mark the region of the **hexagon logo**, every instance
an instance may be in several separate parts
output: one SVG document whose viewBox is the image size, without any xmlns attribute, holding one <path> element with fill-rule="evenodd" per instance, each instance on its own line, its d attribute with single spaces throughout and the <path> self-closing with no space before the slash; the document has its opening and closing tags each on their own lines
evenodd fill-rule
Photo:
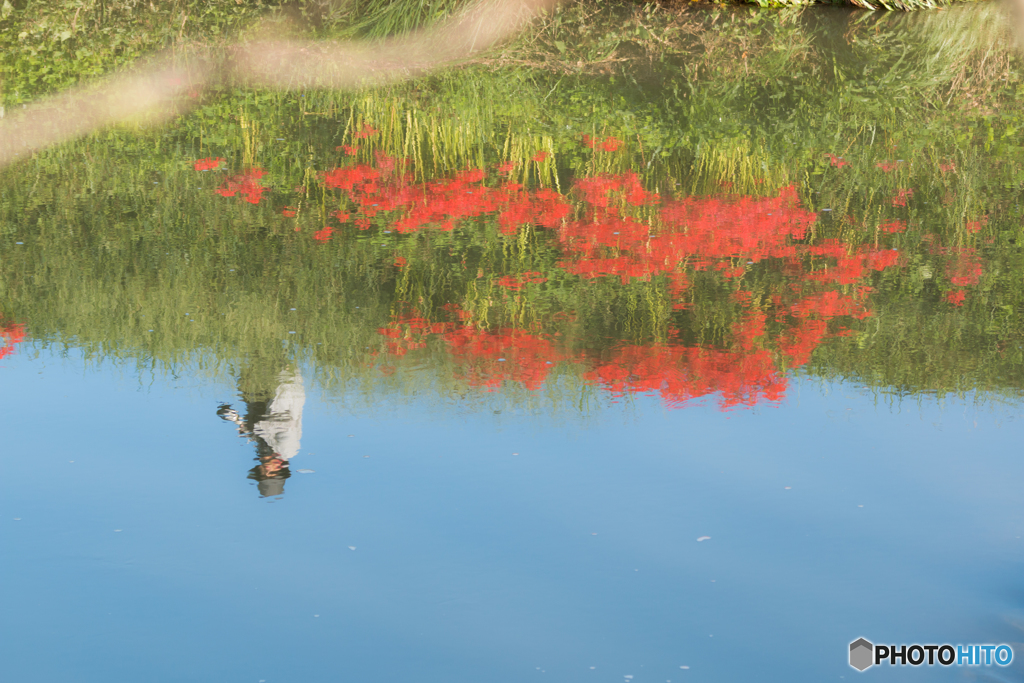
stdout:
<svg viewBox="0 0 1024 683">
<path fill-rule="evenodd" d="M 863 671 L 873 665 L 873 660 L 874 648 L 873 644 L 863 638 L 860 638 L 850 644 L 849 663 L 851 666 L 859 671 Z"/>
</svg>

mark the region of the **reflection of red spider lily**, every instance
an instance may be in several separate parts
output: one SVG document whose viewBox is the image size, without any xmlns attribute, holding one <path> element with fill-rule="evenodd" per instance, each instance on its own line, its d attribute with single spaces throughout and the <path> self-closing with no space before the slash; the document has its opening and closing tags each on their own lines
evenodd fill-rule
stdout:
<svg viewBox="0 0 1024 683">
<path fill-rule="evenodd" d="M 953 285 L 960 286 L 968 286 L 977 284 L 983 272 L 981 261 L 975 249 L 966 247 L 952 249 L 954 258 L 946 265 L 946 273 Z"/>
<path fill-rule="evenodd" d="M 975 285 L 979 283 L 984 271 L 981 259 L 975 248 L 962 246 L 945 247 L 938 243 L 934 235 L 927 234 L 922 237 L 924 242 L 930 244 L 931 253 L 947 259 L 944 265 L 944 271 L 951 284 L 959 288 Z M 958 306 L 964 302 L 967 294 L 961 288 L 945 295 L 944 299 L 948 302 Z M 984 225 L 987 219 L 983 217 L 977 223 Z"/>
<path fill-rule="evenodd" d="M 657 345 L 653 346 L 624 346 L 584 375 L 613 394 L 658 393 L 668 406 L 680 407 L 698 398 L 719 394 L 719 406 L 724 409 L 740 406 L 752 406 L 763 400 L 777 402 L 784 397 L 787 386 L 787 379 L 777 368 L 771 354 L 762 350 L 752 352 L 719 350 L 695 347 Z"/>
<path fill-rule="evenodd" d="M 965 226 L 968 231 L 974 233 L 978 232 L 987 224 L 988 220 L 988 216 L 984 216 L 977 220 L 967 221 Z"/>
<path fill-rule="evenodd" d="M 529 271 L 516 275 L 510 275 L 499 278 L 495 281 L 498 285 L 513 291 L 517 291 L 523 288 L 526 284 L 535 283 L 542 283 L 547 281 L 547 277 L 543 277 L 541 273 L 533 271 Z"/>
<path fill-rule="evenodd" d="M 863 319 L 869 316 L 870 312 L 858 304 L 852 296 L 846 295 L 831 290 L 807 296 L 792 304 L 789 308 L 789 314 L 795 318 L 800 319 L 818 318 L 824 320 L 828 320 L 840 316 L 851 316 L 859 319 Z"/>
<path fill-rule="evenodd" d="M 216 158 L 206 158 L 195 161 L 194 168 L 197 171 L 215 170 L 225 159 L 218 157 Z"/>
<path fill-rule="evenodd" d="M 536 332 L 514 329 L 483 330 L 462 322 L 439 323 L 428 321 L 416 311 L 377 331 L 388 340 L 383 346 L 391 356 L 404 356 L 413 350 L 425 347 L 430 334 L 441 339 L 460 368 L 455 375 L 475 386 L 494 389 L 506 382 L 516 382 L 533 391 L 540 388 L 558 362 L 571 362 L 587 366 L 584 377 L 612 394 L 657 393 L 671 406 L 680 406 L 696 398 L 717 394 L 720 407 L 750 406 L 762 401 L 779 401 L 784 395 L 788 383 L 770 348 L 767 312 L 755 308 L 752 293 L 738 290 L 732 298 L 745 309 L 732 328 L 733 340 L 730 348 L 720 349 L 672 344 L 626 345 L 600 356 L 582 352 L 568 353 L 559 348 L 554 338 Z M 775 340 L 780 353 L 790 367 L 807 363 L 811 354 L 825 339 L 846 334 L 842 328 L 830 333 L 828 321 L 841 316 L 864 317 L 868 312 L 851 297 L 830 291 L 805 296 L 787 308 L 779 297 L 774 304 L 785 309 L 778 314 L 796 321 Z M 469 314 L 455 306 L 449 307 L 461 320 Z M 561 318 L 572 319 L 567 313 Z"/>
<path fill-rule="evenodd" d="M 842 157 L 839 157 L 830 153 L 826 155 L 829 157 L 831 166 L 839 168 L 850 165 L 851 164 Z"/>
<path fill-rule="evenodd" d="M 345 190 L 365 218 L 382 212 L 402 210 L 404 215 L 391 221 L 391 228 L 400 233 L 414 232 L 426 229 L 453 231 L 460 220 L 497 212 L 500 229 L 509 235 L 517 232 L 521 224 L 532 223 L 546 227 L 555 227 L 570 211 L 570 204 L 555 191 L 547 189 L 528 192 L 519 184 L 506 182 L 495 188 L 482 184 L 487 174 L 481 169 L 471 169 L 457 174 L 451 178 L 414 184 L 408 174 L 394 175 L 386 180 L 384 169 L 360 164 L 335 169 L 321 175 L 325 187 Z M 388 158 L 386 162 L 396 169 L 398 161 Z"/>
<path fill-rule="evenodd" d="M 24 341 L 25 337 L 24 325 L 15 323 L 7 323 L 0 326 L 0 339 L 3 339 L 4 343 L 0 348 L 0 359 L 4 358 L 14 353 L 16 345 Z"/>
<path fill-rule="evenodd" d="M 906 222 L 901 220 L 895 220 L 879 224 L 879 230 L 888 233 L 901 233 L 906 231 L 908 226 Z"/>
<path fill-rule="evenodd" d="M 634 205 L 658 202 L 659 197 L 642 189 L 634 174 L 606 176 L 578 181 L 576 186 L 592 209 L 581 220 L 565 224 L 558 232 L 568 258 L 560 265 L 583 278 L 616 275 L 625 283 L 634 278 L 647 279 L 654 275 L 672 273 L 683 263 L 690 262 L 697 270 L 716 269 L 726 277 L 741 277 L 747 269 L 731 260 L 756 261 L 768 258 L 796 258 L 800 249 L 789 240 L 803 238 L 817 216 L 799 208 L 795 188 L 785 188 L 774 198 L 733 197 L 727 198 L 689 197 L 664 205 L 661 210 L 662 225 L 656 230 L 620 213 L 610 205 L 619 197 Z"/>
<path fill-rule="evenodd" d="M 891 203 L 893 207 L 906 207 L 908 199 L 913 196 L 913 189 L 899 189 L 892 199 Z"/>
<path fill-rule="evenodd" d="M 225 180 L 215 192 L 223 197 L 233 197 L 237 195 L 249 203 L 258 204 L 267 188 L 261 185 L 260 180 L 266 173 L 260 168 L 253 168 L 241 174 L 233 176 Z"/>
<path fill-rule="evenodd" d="M 668 345 L 629 346 L 601 356 L 562 349 L 557 337 L 518 329 L 483 330 L 471 323 L 472 313 L 448 306 L 453 322 L 434 322 L 413 311 L 379 330 L 386 354 L 398 357 L 426 347 L 432 335 L 459 362 L 458 376 L 476 386 L 493 387 L 510 380 L 534 389 L 542 384 L 558 361 L 585 364 L 588 378 L 613 393 L 654 391 L 674 405 L 717 392 L 722 407 L 780 399 L 787 388 L 783 368 L 804 364 L 825 340 L 849 333 L 837 323 L 842 318 L 862 319 L 872 314 L 865 304 L 871 288 L 865 281 L 874 272 L 900 265 L 900 252 L 883 246 L 847 244 L 836 239 L 810 239 L 817 215 L 802 208 L 795 187 L 782 188 L 775 196 L 686 197 L 669 201 L 643 187 L 636 173 L 578 178 L 572 192 L 583 201 L 574 221 L 569 200 L 551 188 L 531 191 L 507 180 L 490 187 L 483 169 L 470 169 L 446 178 L 416 184 L 400 160 L 380 156 L 375 167 L 358 163 L 321 174 L 323 186 L 344 191 L 357 211 L 356 227 L 369 228 L 371 217 L 380 215 L 381 224 L 401 234 L 427 229 L 452 230 L 467 218 L 495 215 L 500 232 L 512 235 L 528 224 L 553 229 L 563 256 L 558 266 L 583 278 L 615 277 L 625 282 L 663 278 L 673 311 L 694 308 L 691 277 L 699 270 L 731 287 L 740 314 L 724 329 L 728 337 L 719 348 L 681 345 L 679 328 L 671 327 Z M 772 260 L 788 283 L 753 295 L 751 273 L 758 262 Z M 538 271 L 495 277 L 494 284 L 514 292 L 547 279 Z M 900 220 L 879 225 L 881 233 L 903 232 L 907 225 Z M 853 285 L 852 294 L 833 290 L 836 285 Z M 395 266 L 406 267 L 404 257 L 396 257 Z M 642 210 L 645 221 L 633 216 Z"/>
<path fill-rule="evenodd" d="M 531 390 L 540 389 L 556 363 L 565 359 L 550 340 L 523 330 L 503 329 L 492 331 L 479 330 L 470 326 L 463 326 L 446 333 L 443 337 L 453 358 L 461 362 L 462 370 L 457 373 L 457 378 L 467 380 L 471 386 L 498 387 L 506 380 L 519 383 Z"/>
<path fill-rule="evenodd" d="M 366 185 L 380 177 L 380 171 L 362 164 L 353 166 L 337 168 L 329 172 L 324 173 L 321 178 L 326 187 L 347 190 L 351 190 L 357 185 Z"/>
<path fill-rule="evenodd" d="M 577 179 L 574 187 L 588 204 L 597 207 L 608 207 L 613 197 L 621 197 L 630 205 L 637 206 L 658 202 L 662 198 L 658 195 L 644 190 L 636 173 L 631 171 L 620 175 L 601 175 L 588 178 Z"/>
<path fill-rule="evenodd" d="M 603 142 L 601 146 L 603 150 L 609 152 L 613 152 L 618 150 L 622 144 L 622 141 L 616 138 L 609 136 Z"/>
<path fill-rule="evenodd" d="M 836 262 L 834 266 L 826 265 L 823 269 L 812 272 L 806 276 L 809 281 L 832 282 L 839 284 L 856 284 L 866 273 L 866 269 L 880 271 L 899 263 L 899 252 L 892 249 L 875 249 L 864 245 L 852 250 L 837 239 L 826 239 L 813 246 L 806 248 L 807 252 L 812 255 L 834 258 Z"/>
<path fill-rule="evenodd" d="M 602 141 L 587 134 L 582 134 L 582 141 L 585 146 L 592 149 L 599 146 L 603 151 L 612 152 L 616 151 L 622 146 L 622 141 L 612 136 L 607 137 Z"/>
<path fill-rule="evenodd" d="M 353 138 L 358 139 L 365 139 L 379 132 L 379 131 L 368 124 L 364 123 L 361 128 L 357 131 L 353 133 Z"/>
</svg>

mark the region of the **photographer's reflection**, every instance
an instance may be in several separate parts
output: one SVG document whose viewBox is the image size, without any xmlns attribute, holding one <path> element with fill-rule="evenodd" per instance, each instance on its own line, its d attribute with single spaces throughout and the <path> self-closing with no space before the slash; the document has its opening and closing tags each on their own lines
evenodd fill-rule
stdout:
<svg viewBox="0 0 1024 683">
<path fill-rule="evenodd" d="M 276 381 L 276 388 L 271 395 L 265 382 L 261 382 L 251 369 L 243 372 L 239 380 L 239 393 L 246 406 L 244 418 L 228 404 L 221 405 L 217 412 L 220 417 L 237 425 L 239 434 L 255 444 L 257 465 L 250 470 L 248 477 L 256 481 L 261 497 L 283 496 L 285 480 L 290 477 L 289 460 L 299 452 L 302 426 L 301 422 L 305 395 L 301 374 L 296 370 L 283 369 L 272 381 Z"/>
</svg>

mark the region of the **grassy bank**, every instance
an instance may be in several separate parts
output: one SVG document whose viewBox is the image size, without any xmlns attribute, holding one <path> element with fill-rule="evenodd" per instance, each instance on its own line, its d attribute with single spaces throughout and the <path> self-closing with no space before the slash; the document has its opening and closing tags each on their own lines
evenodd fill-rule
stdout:
<svg viewBox="0 0 1024 683">
<path fill-rule="evenodd" d="M 181 0 L 153 4 L 134 0 L 61 0 L 53 3 L 34 0 L 4 0 L 0 8 L 0 104 L 10 107 L 132 65 L 150 54 L 209 54 L 234 41 L 253 35 L 309 35 L 334 38 L 371 39 L 395 34 L 440 21 L 466 4 L 457 0 L 427 3 L 416 1 L 330 3 L 323 0 L 220 2 Z M 720 28 L 733 22 L 729 4 L 604 2 L 567 2 L 503 48 L 500 60 L 549 66 L 561 62 L 567 69 L 580 68 L 598 70 L 647 52 L 674 52 L 697 44 L 710 49 L 719 41 Z M 862 7 L 872 4 L 894 10 L 937 6 L 933 0 L 900 0 L 896 2 L 856 0 Z M 762 28 L 777 22 L 768 18 L 761 24 L 745 22 L 747 43 L 758 44 Z M 932 41 L 957 41 L 960 37 L 942 34 L 943 20 L 936 20 Z M 806 3 L 771 0 L 757 0 L 773 6 L 799 8 Z M 746 66 L 741 50 L 734 66 Z"/>
</svg>

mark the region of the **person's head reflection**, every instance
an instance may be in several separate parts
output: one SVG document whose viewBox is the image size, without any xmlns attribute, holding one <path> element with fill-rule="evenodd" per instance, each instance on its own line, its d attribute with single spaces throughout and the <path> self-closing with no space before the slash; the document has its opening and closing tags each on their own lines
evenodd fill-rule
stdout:
<svg viewBox="0 0 1024 683">
<path fill-rule="evenodd" d="M 260 464 L 254 467 L 249 471 L 248 478 L 255 480 L 261 497 L 272 497 L 284 495 L 284 481 L 291 476 L 290 470 L 287 462 L 279 457 L 271 457 L 267 460 L 260 458 Z"/>
<path fill-rule="evenodd" d="M 257 464 L 248 472 L 248 478 L 256 481 L 261 497 L 273 497 L 284 495 L 284 481 L 290 477 L 289 460 L 297 454 L 300 448 L 302 411 L 304 403 L 304 389 L 301 376 L 297 371 L 285 369 L 272 378 L 260 378 L 253 371 L 244 371 L 239 379 L 239 392 L 246 407 L 244 418 L 228 404 L 220 406 L 218 413 L 222 418 L 237 424 L 239 434 L 255 445 Z M 270 382 L 274 383 L 274 388 L 267 387 Z"/>
</svg>

